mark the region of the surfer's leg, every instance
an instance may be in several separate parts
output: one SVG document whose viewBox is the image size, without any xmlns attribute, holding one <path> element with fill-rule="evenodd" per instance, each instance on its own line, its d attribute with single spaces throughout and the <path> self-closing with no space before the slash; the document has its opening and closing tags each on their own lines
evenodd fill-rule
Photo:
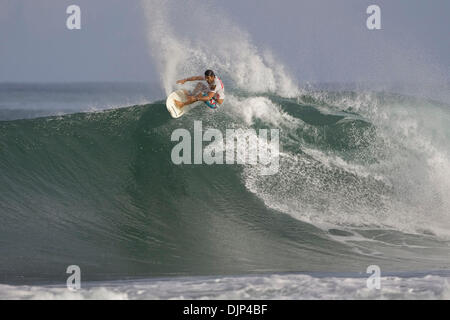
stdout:
<svg viewBox="0 0 450 320">
<path fill-rule="evenodd" d="M 180 108 L 184 107 L 184 103 L 175 99 L 174 98 L 174 102 L 177 107 Z"/>
<path fill-rule="evenodd" d="M 195 96 L 187 96 L 187 101 L 183 102 L 176 100 L 174 100 L 174 102 L 179 109 L 180 107 L 180 109 L 187 105 L 191 104 L 197 101 Z"/>
<path fill-rule="evenodd" d="M 191 104 L 196 101 L 195 97 L 197 96 L 194 93 L 197 88 L 201 83 L 199 83 L 196 88 L 192 94 L 187 90 L 183 89 L 184 94 L 186 95 L 187 101 L 183 102 L 179 101 L 175 99 L 174 100 L 175 105 L 180 109 L 187 105 Z"/>
</svg>

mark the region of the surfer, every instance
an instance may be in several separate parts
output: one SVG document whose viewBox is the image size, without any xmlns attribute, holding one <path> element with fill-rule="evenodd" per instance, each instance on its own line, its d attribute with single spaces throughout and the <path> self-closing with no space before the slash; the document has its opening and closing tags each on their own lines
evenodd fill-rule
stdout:
<svg viewBox="0 0 450 320">
<path fill-rule="evenodd" d="M 199 101 L 204 101 L 207 106 L 214 109 L 217 108 L 217 104 L 220 105 L 223 103 L 225 97 L 223 84 L 220 78 L 214 74 L 213 70 L 206 70 L 204 76 L 195 76 L 177 81 L 177 84 L 183 84 L 188 81 L 200 81 L 205 80 L 207 84 L 201 82 L 197 84 L 194 90 L 190 94 L 187 90 L 183 90 L 187 97 L 187 101 L 183 102 L 174 99 L 174 101 L 177 107 L 181 109 L 185 106 L 193 103 Z"/>
</svg>

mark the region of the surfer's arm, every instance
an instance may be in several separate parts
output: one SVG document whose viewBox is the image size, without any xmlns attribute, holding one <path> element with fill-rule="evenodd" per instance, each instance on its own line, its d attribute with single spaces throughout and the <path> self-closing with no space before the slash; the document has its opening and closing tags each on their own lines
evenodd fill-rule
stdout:
<svg viewBox="0 0 450 320">
<path fill-rule="evenodd" d="M 203 76 L 194 76 L 189 78 L 178 80 L 177 83 L 179 84 L 183 84 L 188 81 L 198 81 L 205 80 L 205 77 Z"/>
</svg>

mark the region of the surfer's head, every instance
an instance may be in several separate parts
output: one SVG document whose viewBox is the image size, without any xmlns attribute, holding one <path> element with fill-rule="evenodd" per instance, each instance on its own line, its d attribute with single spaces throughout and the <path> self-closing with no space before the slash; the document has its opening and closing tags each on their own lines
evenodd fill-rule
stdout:
<svg viewBox="0 0 450 320">
<path fill-rule="evenodd" d="M 214 81 L 215 75 L 213 71 L 211 70 L 206 70 L 205 73 L 205 80 L 210 84 L 212 84 Z"/>
</svg>

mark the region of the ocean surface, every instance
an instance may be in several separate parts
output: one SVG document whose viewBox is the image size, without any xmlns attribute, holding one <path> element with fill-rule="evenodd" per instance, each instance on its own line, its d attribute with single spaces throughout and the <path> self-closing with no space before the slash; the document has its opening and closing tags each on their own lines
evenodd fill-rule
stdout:
<svg viewBox="0 0 450 320">
<path fill-rule="evenodd" d="M 149 84 L 80 83 L 76 84 L 0 84 L 0 299 L 9 299 L 417 299 L 449 299 L 448 281 L 450 265 L 450 145 L 450 103 L 388 92 L 310 89 L 288 97 L 270 91 L 255 93 L 229 88 L 225 103 L 216 111 L 199 105 L 178 119 L 172 119 L 166 109 L 163 90 Z M 224 132 L 230 128 L 255 129 L 280 129 L 280 158 L 278 174 L 262 176 L 256 165 L 243 164 L 221 165 L 174 165 L 170 154 L 177 143 L 170 140 L 172 132 L 181 127 L 193 133 L 194 121 L 202 121 L 203 129 L 214 128 Z M 81 290 L 73 292 L 65 288 L 70 264 L 81 268 Z M 367 267 L 377 265 L 381 271 L 381 289 L 369 289 Z"/>
</svg>

